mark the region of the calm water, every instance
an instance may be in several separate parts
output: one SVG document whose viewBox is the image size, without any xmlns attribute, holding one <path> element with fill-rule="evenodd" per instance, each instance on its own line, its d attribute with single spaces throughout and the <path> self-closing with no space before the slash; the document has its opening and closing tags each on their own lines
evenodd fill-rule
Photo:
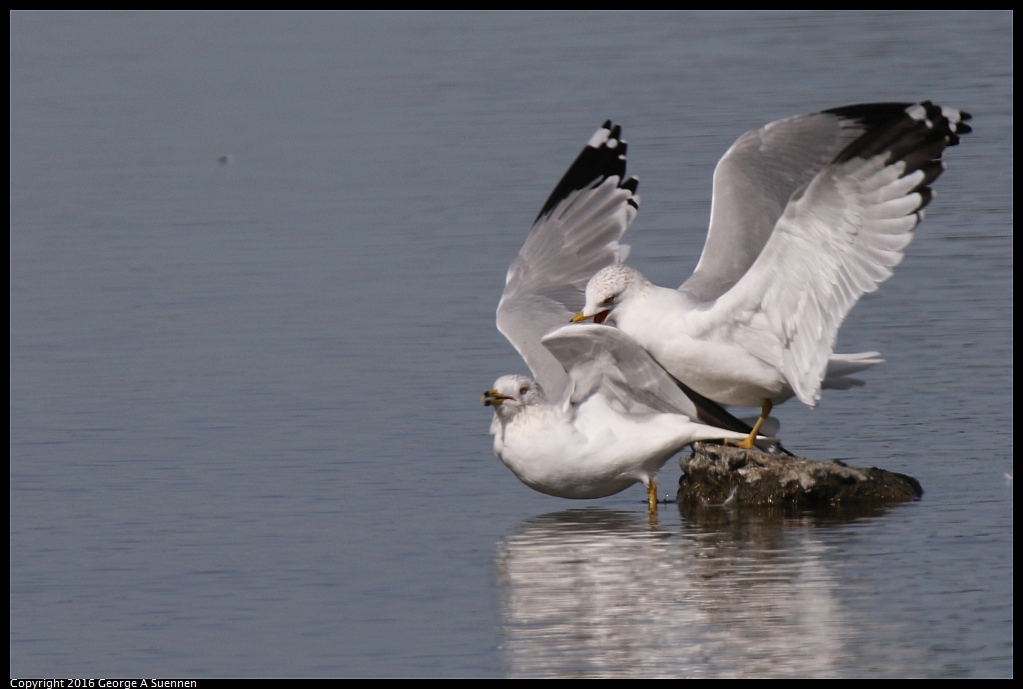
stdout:
<svg viewBox="0 0 1023 689">
<path fill-rule="evenodd" d="M 1012 14 L 15 14 L 11 15 L 10 366 L 11 675 L 846 676 L 1011 676 L 1013 672 L 1013 463 Z M 975 132 L 948 155 L 949 168 L 897 275 L 855 309 L 841 333 L 840 350 L 881 350 L 887 359 L 857 392 L 827 394 L 817 411 L 789 403 L 778 410 L 786 445 L 805 454 L 905 472 L 922 480 L 923 501 L 881 510 L 772 514 L 662 508 L 656 529 L 647 521 L 642 488 L 579 504 L 532 493 L 493 458 L 480 394 L 497 376 L 525 368 L 492 324 L 506 269 L 545 197 L 595 127 L 608 116 L 623 124 L 644 204 L 630 235 L 633 264 L 661 285 L 682 280 L 696 263 L 708 217 L 712 165 L 741 132 L 783 116 L 861 101 L 925 98 L 973 111 Z M 668 493 L 679 472 L 671 461 L 659 478 Z"/>
</svg>

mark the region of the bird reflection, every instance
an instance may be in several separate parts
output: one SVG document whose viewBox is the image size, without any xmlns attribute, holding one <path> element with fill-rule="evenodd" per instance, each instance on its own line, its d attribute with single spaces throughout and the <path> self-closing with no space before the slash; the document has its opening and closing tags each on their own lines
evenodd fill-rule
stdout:
<svg viewBox="0 0 1023 689">
<path fill-rule="evenodd" d="M 687 520 L 676 534 L 653 528 L 641 514 L 596 508 L 564 511 L 529 519 L 499 545 L 498 566 L 503 622 L 503 646 L 509 675 L 539 677 L 694 677 L 833 676 L 849 671 L 841 666 L 847 617 L 840 600 L 828 546 L 814 535 L 812 527 L 821 517 L 765 513 L 764 517 L 714 509 L 705 524 Z M 859 518 L 847 513 L 834 519 Z"/>
</svg>

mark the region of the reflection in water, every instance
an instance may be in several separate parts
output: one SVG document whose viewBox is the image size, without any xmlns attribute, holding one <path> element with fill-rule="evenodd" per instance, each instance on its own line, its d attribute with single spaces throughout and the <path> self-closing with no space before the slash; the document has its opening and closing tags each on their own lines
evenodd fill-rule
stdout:
<svg viewBox="0 0 1023 689">
<path fill-rule="evenodd" d="M 793 675 L 833 676 L 850 669 L 842 666 L 847 619 L 836 593 L 836 576 L 825 566 L 827 547 L 807 527 L 855 518 L 855 514 L 787 515 L 780 513 L 742 513 L 722 509 L 706 510 L 694 520 L 688 517 L 681 534 L 656 531 L 640 514 L 590 509 L 554 513 L 528 520 L 500 546 L 499 563 L 506 663 L 511 676 L 646 676 L 733 677 Z"/>
</svg>

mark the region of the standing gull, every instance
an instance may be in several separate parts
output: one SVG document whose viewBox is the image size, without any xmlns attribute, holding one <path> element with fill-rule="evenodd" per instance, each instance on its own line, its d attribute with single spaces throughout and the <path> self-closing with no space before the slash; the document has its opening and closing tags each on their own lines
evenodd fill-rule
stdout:
<svg viewBox="0 0 1023 689">
<path fill-rule="evenodd" d="M 650 510 L 656 510 L 656 473 L 670 457 L 695 440 L 745 438 L 750 428 L 714 405 L 699 408 L 640 346 L 624 332 L 601 325 L 565 326 L 573 311 L 568 305 L 581 301 L 586 282 L 600 268 L 621 261 L 629 248 L 618 243 L 638 210 L 637 179 L 625 177 L 626 143 L 620 139 L 620 128 L 608 122 L 596 132 L 544 204 L 525 243 L 507 273 L 506 286 L 497 311 L 497 326 L 524 358 L 536 380 L 519 375 L 503 375 L 482 397 L 483 404 L 495 408 L 491 428 L 496 456 L 525 484 L 545 494 L 568 498 L 597 498 L 615 494 L 638 482 L 646 485 Z M 732 430 L 699 423 L 697 419 L 711 420 Z"/>
<path fill-rule="evenodd" d="M 587 283 L 585 307 L 572 320 L 610 321 L 644 347 L 663 368 L 697 392 L 723 405 L 762 406 L 757 432 L 773 405 L 794 396 L 815 407 L 822 387 L 846 388 L 858 383 L 847 376 L 882 361 L 877 353 L 833 354 L 839 326 L 858 299 L 890 277 L 933 195 L 929 185 L 944 171 L 943 151 L 972 129 L 965 123 L 970 114 L 924 101 L 916 104 L 886 103 L 859 104 L 784 119 L 746 133 L 733 144 L 716 166 L 709 232 L 695 273 L 676 290 L 655 286 L 634 269 L 617 263 L 603 268 Z"/>
</svg>

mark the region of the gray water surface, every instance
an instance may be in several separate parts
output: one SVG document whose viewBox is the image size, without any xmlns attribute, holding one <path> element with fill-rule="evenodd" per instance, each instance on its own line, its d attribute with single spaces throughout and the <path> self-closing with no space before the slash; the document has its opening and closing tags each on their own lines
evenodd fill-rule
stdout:
<svg viewBox="0 0 1023 689">
<path fill-rule="evenodd" d="M 10 17 L 10 578 L 11 676 L 1011 676 L 1013 672 L 1013 199 L 1012 13 L 815 14 L 621 13 L 579 14 L 17 13 Z M 909 473 L 927 490 L 920 502 L 871 511 L 763 514 L 664 507 L 652 528 L 640 486 L 608 499 L 577 503 L 532 493 L 494 458 L 479 395 L 500 375 L 526 369 L 493 324 L 505 272 L 548 193 L 601 120 L 615 118 L 629 141 L 629 170 L 641 178 L 642 209 L 629 234 L 630 262 L 659 284 L 680 283 L 694 268 L 706 231 L 713 165 L 740 133 L 781 117 L 860 101 L 929 99 L 973 112 L 975 132 L 952 150 L 927 215 L 895 276 L 854 308 L 840 335 L 839 351 L 879 350 L 888 360 L 851 393 L 827 392 L 816 411 L 790 401 L 777 411 L 786 445 L 802 454 Z M 671 492 L 679 473 L 673 460 L 658 477 L 662 493 Z"/>
</svg>

